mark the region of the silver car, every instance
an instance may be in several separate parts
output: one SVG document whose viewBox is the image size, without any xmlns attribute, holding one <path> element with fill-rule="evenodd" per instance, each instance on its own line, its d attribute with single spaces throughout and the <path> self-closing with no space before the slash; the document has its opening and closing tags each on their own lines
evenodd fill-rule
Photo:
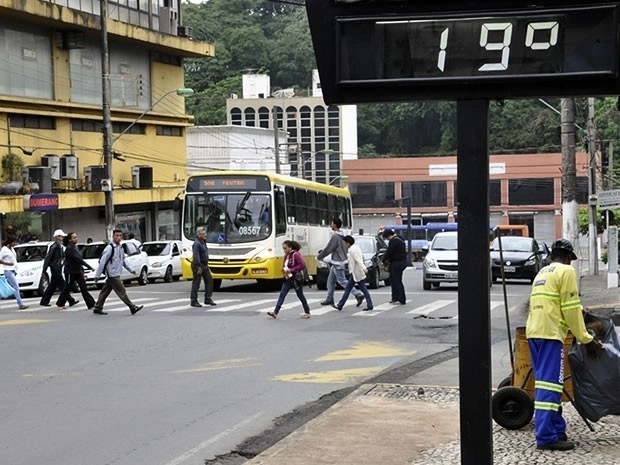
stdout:
<svg viewBox="0 0 620 465">
<path fill-rule="evenodd" d="M 458 283 L 458 237 L 455 231 L 437 233 L 429 245 L 428 252 L 423 262 L 423 290 L 430 290 L 432 285 L 434 287 L 439 287 L 440 283 Z"/>
</svg>

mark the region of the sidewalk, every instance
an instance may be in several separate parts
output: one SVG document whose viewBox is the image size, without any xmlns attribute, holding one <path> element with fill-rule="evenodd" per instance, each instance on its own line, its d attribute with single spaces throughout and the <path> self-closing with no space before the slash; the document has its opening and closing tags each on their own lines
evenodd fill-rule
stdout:
<svg viewBox="0 0 620 465">
<path fill-rule="evenodd" d="M 385 465 L 460 465 L 460 438 L 458 374 L 458 361 L 452 360 L 444 363 L 455 365 L 454 370 L 432 368 L 408 380 L 408 384 L 371 384 L 363 385 L 347 397 L 273 446 L 246 463 L 246 465 Z M 493 423 L 494 465 L 538 464 L 573 465 L 577 463 L 595 463 L 599 465 L 615 465 L 620 463 L 620 417 L 605 417 L 593 425 L 595 431 L 591 433 L 570 403 L 564 403 L 564 416 L 568 424 L 567 433 L 576 446 L 575 450 L 567 452 L 540 451 L 535 448 L 533 422 L 519 430 L 507 430 Z M 582 303 L 596 313 L 620 319 L 620 288 L 607 289 L 607 273 L 603 272 L 597 276 L 586 276 L 581 279 L 581 293 Z M 500 379 L 510 374 L 510 365 L 505 341 L 493 345 L 493 380 Z M 445 372 L 454 373 L 446 377 Z"/>
</svg>

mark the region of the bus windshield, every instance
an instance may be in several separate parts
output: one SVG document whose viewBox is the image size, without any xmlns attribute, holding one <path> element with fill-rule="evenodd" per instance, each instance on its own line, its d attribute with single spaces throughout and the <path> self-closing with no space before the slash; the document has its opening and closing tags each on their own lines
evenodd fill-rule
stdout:
<svg viewBox="0 0 620 465">
<path fill-rule="evenodd" d="M 233 244 L 249 242 L 266 239 L 272 234 L 271 199 L 268 194 L 259 194 L 248 192 L 241 192 L 215 194 L 209 193 L 187 194 L 185 198 L 185 210 L 184 235 L 189 239 L 194 238 L 198 227 L 205 227 L 207 231 L 207 243 L 224 243 Z"/>
</svg>

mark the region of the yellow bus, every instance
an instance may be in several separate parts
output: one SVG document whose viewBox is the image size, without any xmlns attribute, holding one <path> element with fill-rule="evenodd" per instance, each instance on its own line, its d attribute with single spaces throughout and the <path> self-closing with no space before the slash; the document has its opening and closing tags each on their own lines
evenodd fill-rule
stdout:
<svg viewBox="0 0 620 465">
<path fill-rule="evenodd" d="M 283 240 L 294 240 L 300 243 L 309 274 L 316 277 L 317 264 L 316 255 L 327 243 L 331 235 L 330 224 L 335 217 L 342 219 L 344 231 L 350 232 L 352 225 L 351 197 L 348 189 L 341 188 L 288 176 L 258 171 L 217 171 L 190 175 L 185 189 L 182 216 L 182 238 L 184 247 L 183 272 L 184 279 L 191 279 L 191 248 L 198 227 L 205 227 L 207 231 L 207 243 L 209 250 L 209 267 L 214 279 L 214 289 L 219 289 L 223 280 L 253 279 L 265 284 L 277 283 L 282 277 L 283 256 L 282 245 Z"/>
</svg>

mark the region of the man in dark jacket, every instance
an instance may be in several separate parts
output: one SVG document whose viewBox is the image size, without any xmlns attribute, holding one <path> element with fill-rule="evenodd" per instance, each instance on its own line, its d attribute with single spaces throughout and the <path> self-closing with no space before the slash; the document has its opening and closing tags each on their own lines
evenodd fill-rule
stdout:
<svg viewBox="0 0 620 465">
<path fill-rule="evenodd" d="M 66 235 L 62 229 L 57 229 L 54 233 L 55 242 L 51 245 L 45 258 L 43 264 L 41 277 L 45 276 L 48 268 L 51 270 L 51 278 L 49 284 L 40 301 L 41 306 L 49 307 L 51 299 L 57 288 L 62 294 L 66 284 L 63 275 L 62 270 L 64 262 L 64 253 L 63 240 Z M 79 302 L 68 295 L 69 306 L 75 305 Z M 60 299 L 56 303 L 59 309 L 65 309 L 64 303 L 61 304 Z"/>
<path fill-rule="evenodd" d="M 204 227 L 198 227 L 196 233 L 196 238 L 192 247 L 193 256 L 191 268 L 193 273 L 193 277 L 190 296 L 190 305 L 193 307 L 203 307 L 198 300 L 198 291 L 200 286 L 200 282 L 204 279 L 205 287 L 205 305 L 216 305 L 212 298 L 213 288 L 213 279 L 208 267 L 209 255 L 208 248 L 206 242 L 206 236 L 207 232 Z"/>
<path fill-rule="evenodd" d="M 95 304 L 95 300 L 89 292 L 84 277 L 84 268 L 94 271 L 94 268 L 87 263 L 82 257 L 81 253 L 76 246 L 78 242 L 78 234 L 71 232 L 67 236 L 65 252 L 65 258 L 64 269 L 67 280 L 65 288 L 61 293 L 58 302 L 58 306 L 64 306 L 65 302 L 70 298 L 71 291 L 77 283 L 87 308 L 92 311 Z"/>
<path fill-rule="evenodd" d="M 382 234 L 383 238 L 389 241 L 387 250 L 384 256 L 384 264 L 389 265 L 390 271 L 390 280 L 392 293 L 392 297 L 390 303 L 406 304 L 406 297 L 403 282 L 403 273 L 407 266 L 407 252 L 405 242 L 399 237 L 395 233 L 392 229 L 385 229 Z"/>
</svg>

